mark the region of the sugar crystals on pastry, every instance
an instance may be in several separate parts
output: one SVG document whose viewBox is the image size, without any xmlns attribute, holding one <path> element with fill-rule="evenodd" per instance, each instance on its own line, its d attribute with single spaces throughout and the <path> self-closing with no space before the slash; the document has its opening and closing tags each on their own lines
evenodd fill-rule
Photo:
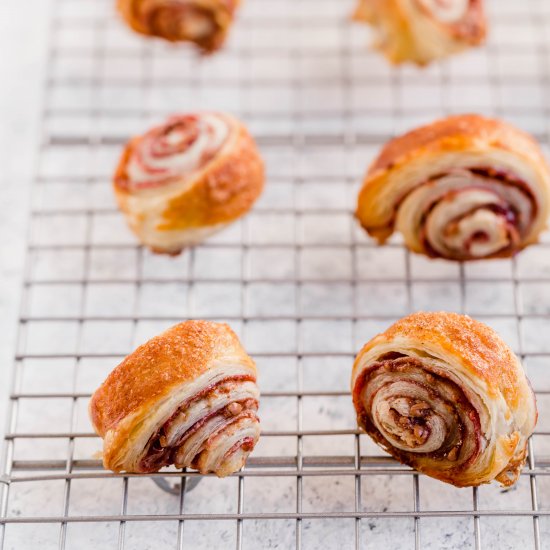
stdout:
<svg viewBox="0 0 550 550">
<path fill-rule="evenodd" d="M 260 426 L 257 414 L 259 392 L 256 382 L 256 368 L 252 359 L 247 355 L 233 331 L 225 324 L 202 321 L 187 321 L 173 327 L 142 345 L 120 363 L 92 396 L 89 408 L 90 416 L 96 432 L 104 439 L 103 460 L 104 467 L 116 472 L 149 473 L 172 464 L 179 468 L 188 467 L 223 477 L 241 469 L 260 436 Z"/>
<path fill-rule="evenodd" d="M 193 42 L 205 52 L 211 52 L 219 48 L 223 43 L 231 25 L 240 0 L 118 0 L 118 8 L 123 17 L 133 30 L 142 34 L 163 38 L 172 42 L 188 41 Z"/>
<path fill-rule="evenodd" d="M 117 201 L 131 228 L 143 244 L 158 253 L 177 254 L 185 248 L 199 243 L 248 212 L 262 191 L 264 183 L 264 165 L 256 144 L 242 123 L 232 116 L 222 113 L 202 112 L 172 116 L 164 123 L 129 141 L 119 162 L 114 178 L 114 188 Z"/>
<path fill-rule="evenodd" d="M 459 487 L 475 486 L 496 480 L 507 487 L 517 480 L 526 459 L 528 439 L 533 432 L 537 419 L 537 411 L 535 397 L 518 358 L 491 328 L 466 316 L 453 313 L 415 313 L 399 321 L 366 344 L 356 358 L 352 374 L 351 388 L 359 425 L 384 449 L 398 460 L 428 475 Z"/>
<path fill-rule="evenodd" d="M 458 115 L 434 122 L 392 140 L 385 146 L 368 171 L 358 198 L 356 216 L 368 233 L 382 243 L 396 230 L 402 233 L 406 244 L 412 251 L 452 260 L 469 260 L 511 256 L 537 239 L 546 226 L 550 208 L 550 172 L 539 146 L 531 136 L 505 122 L 476 115 Z"/>
<path fill-rule="evenodd" d="M 408 61 L 423 65 L 480 44 L 484 41 L 486 33 L 486 24 L 482 0 L 360 0 L 354 16 L 356 20 L 366 22 L 373 26 L 375 37 L 375 47 L 383 52 L 390 61 L 397 63 Z"/>
</svg>

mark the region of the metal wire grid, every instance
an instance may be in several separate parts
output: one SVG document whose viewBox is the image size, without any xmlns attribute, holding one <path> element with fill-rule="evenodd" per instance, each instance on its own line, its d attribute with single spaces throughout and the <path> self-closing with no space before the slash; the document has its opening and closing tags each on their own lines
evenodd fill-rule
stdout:
<svg viewBox="0 0 550 550">
<path fill-rule="evenodd" d="M 377 249 L 356 227 L 350 214 L 361 174 L 381 143 L 397 131 L 450 112 L 477 111 L 504 116 L 536 134 L 545 146 L 549 143 L 547 88 L 550 58 L 545 31 L 550 11 L 543 1 L 490 3 L 493 37 L 488 47 L 423 71 L 388 68 L 380 58 L 365 49 L 365 29 L 351 27 L 344 16 L 351 8 L 334 1 L 255 0 L 244 7 L 227 48 L 214 59 L 198 60 L 185 47 L 177 50 L 127 34 L 113 15 L 109 0 L 54 0 L 40 158 L 36 173 L 23 298 L 0 502 L 0 547 L 105 548 L 297 547 L 480 548 L 494 544 L 544 548 L 550 536 L 548 490 L 550 428 L 545 418 L 550 390 L 545 374 L 550 348 L 543 333 L 550 327 L 550 284 L 549 238 L 512 261 L 483 262 L 459 266 L 409 255 L 398 240 Z M 401 315 L 420 308 L 463 310 L 495 326 L 523 357 L 537 392 L 541 419 L 529 448 L 529 462 L 515 490 L 503 493 L 494 487 L 457 491 L 420 476 L 384 455 L 355 429 L 347 386 L 353 355 L 363 342 Z M 245 470 L 224 481 L 177 471 L 140 477 L 103 472 L 93 453 L 101 447 L 87 423 L 85 407 L 90 394 L 113 365 L 139 342 L 186 316 L 230 321 L 258 362 L 262 387 L 263 438 Z M 136 246 L 114 206 L 107 181 L 123 140 L 173 111 L 207 107 L 230 110 L 245 119 L 256 135 L 268 162 L 269 182 L 266 194 L 252 214 L 225 233 L 174 260 L 155 257 Z M 148 478 L 179 483 L 178 497 L 159 491 Z M 189 492 L 185 485 L 200 477 L 202 482 Z"/>
</svg>

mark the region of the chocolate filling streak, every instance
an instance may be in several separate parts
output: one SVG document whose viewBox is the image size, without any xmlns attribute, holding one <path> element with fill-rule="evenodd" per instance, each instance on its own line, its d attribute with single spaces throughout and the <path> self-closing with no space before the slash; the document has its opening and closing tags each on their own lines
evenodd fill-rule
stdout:
<svg viewBox="0 0 550 550">
<path fill-rule="evenodd" d="M 481 205 L 474 208 L 449 221 L 449 226 L 450 230 L 460 222 L 463 218 L 468 216 L 481 209 L 491 211 L 500 216 L 506 221 L 507 232 L 510 244 L 492 255 L 490 257 L 507 257 L 515 251 L 518 250 L 521 240 L 518 224 L 519 220 L 517 210 L 512 206 L 506 208 L 496 205 Z M 424 249 L 429 257 L 436 258 L 441 257 L 441 254 L 433 248 L 427 236 L 427 230 L 425 221 L 437 204 L 438 200 L 431 204 L 422 217 L 420 225 L 421 227 L 420 240 Z M 460 257 L 456 256 L 457 259 L 466 259 L 471 258 L 470 251 L 471 247 L 474 242 L 484 242 L 489 240 L 489 235 L 483 231 L 478 231 L 467 240 L 465 251 Z"/>
<path fill-rule="evenodd" d="M 465 469 L 481 454 L 484 441 L 478 412 L 470 402 L 461 388 L 439 370 L 424 364 L 419 360 L 393 351 L 380 357 L 378 361 L 367 367 L 357 380 L 353 392 L 353 399 L 358 415 L 358 423 L 378 444 L 398 460 L 418 470 L 437 470 L 440 478 Z M 422 397 L 416 398 L 409 396 L 391 395 L 390 403 L 407 402 L 408 413 L 404 415 L 390 407 L 389 414 L 394 425 L 400 429 L 395 431 L 391 425 L 384 425 L 384 429 L 401 442 L 401 445 L 412 449 L 408 451 L 395 447 L 375 425 L 371 408 L 377 394 L 389 385 L 400 382 L 400 378 L 407 385 L 408 389 L 417 387 L 422 394 L 428 394 L 428 399 Z M 443 420 L 445 424 L 445 437 L 439 448 L 429 452 L 415 451 L 415 449 L 427 443 L 432 435 L 430 423 L 438 414 L 435 408 L 436 404 L 446 410 Z M 376 383 L 376 378 L 381 375 L 389 375 L 387 379 L 370 397 L 366 403 L 368 385 Z M 420 379 L 413 380 L 402 376 L 416 374 Z"/>
<path fill-rule="evenodd" d="M 241 440 L 237 442 L 225 453 L 224 458 L 225 459 L 229 457 L 233 454 L 239 449 L 241 449 L 246 452 L 252 452 L 254 445 L 254 439 L 251 437 L 246 437 Z"/>
<path fill-rule="evenodd" d="M 537 216 L 538 210 L 538 205 L 527 183 L 510 171 L 480 166 L 482 167 L 464 168 L 474 176 L 485 178 L 489 180 L 498 180 L 499 183 L 517 188 L 529 201 L 531 205 L 533 218 Z M 490 257 L 505 257 L 518 248 L 521 238 L 519 226 L 519 213 L 512 204 L 505 207 L 500 207 L 496 205 L 488 205 L 486 206 L 478 206 L 473 210 L 482 209 L 491 210 L 504 218 L 507 224 L 510 238 L 510 245 L 494 254 Z M 434 176 L 428 180 L 415 185 L 409 192 L 399 198 L 394 206 L 392 218 L 386 226 L 377 228 L 370 228 L 382 233 L 393 232 L 396 217 L 402 203 L 408 195 L 423 185 L 449 175 L 448 173 L 441 173 Z M 425 235 L 425 221 L 432 210 L 442 199 L 463 189 L 450 190 L 444 197 L 438 197 L 424 212 L 421 223 L 421 242 L 427 254 L 432 257 L 441 257 L 441 254 L 432 247 Z M 484 236 L 478 234 L 477 239 L 483 240 Z M 527 227 L 533 220 L 527 220 Z M 458 222 L 464 215 L 463 213 L 458 220 L 453 220 Z"/>
<path fill-rule="evenodd" d="M 186 154 L 204 133 L 210 141 L 213 134 L 212 126 L 208 123 L 201 125 L 200 116 L 190 114 L 181 116 L 174 116 L 166 123 L 150 130 L 129 144 L 125 162 L 126 166 L 122 173 L 116 177 L 116 184 L 119 188 L 132 192 L 162 187 L 175 182 L 191 175 L 165 167 L 159 166 L 157 162 Z M 205 167 L 221 150 L 228 138 L 227 138 L 216 147 L 205 146 L 196 165 L 190 174 L 197 173 Z M 137 163 L 144 172 L 148 173 L 151 177 L 150 181 L 140 182 L 133 182 L 128 172 L 128 167 L 131 162 Z M 170 137 L 176 133 L 179 139 L 175 142 L 171 142 Z"/>
<path fill-rule="evenodd" d="M 198 117 L 194 115 L 187 115 L 183 117 L 176 117 L 163 126 L 150 132 L 146 136 L 151 142 L 150 153 L 153 158 L 162 158 L 179 153 L 184 153 L 198 138 L 200 134 Z M 177 133 L 180 139 L 175 143 L 170 143 L 169 139 L 172 133 Z"/>
<path fill-rule="evenodd" d="M 194 403 L 217 391 L 229 394 L 231 388 L 228 384 L 233 385 L 248 381 L 255 382 L 253 376 L 243 375 L 238 375 L 221 380 L 206 387 L 180 405 L 158 431 L 151 436 L 147 445 L 146 450 L 139 466 L 139 470 L 144 473 L 154 472 L 165 466 L 175 463 L 175 457 L 179 449 L 190 436 L 200 430 L 208 421 L 216 416 L 223 416 L 228 420 L 217 431 L 212 433 L 210 437 L 226 429 L 233 424 L 245 418 L 257 419 L 256 412 L 258 405 L 257 400 L 249 398 L 239 402 L 231 401 L 224 408 L 213 410 L 198 420 L 191 426 L 172 443 L 168 447 L 166 434 L 170 426 L 180 414 L 184 412 Z M 253 442 L 250 437 L 245 437 L 234 445 L 230 451 L 234 452 L 241 447 L 245 450 L 253 447 Z M 205 448 L 203 447 L 196 456 L 195 461 Z M 232 453 L 228 451 L 224 457 L 228 457 Z"/>
</svg>

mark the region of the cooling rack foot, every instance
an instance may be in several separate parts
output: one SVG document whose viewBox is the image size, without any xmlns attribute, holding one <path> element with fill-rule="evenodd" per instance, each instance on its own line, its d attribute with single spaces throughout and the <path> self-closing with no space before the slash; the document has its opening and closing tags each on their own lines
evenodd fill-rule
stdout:
<svg viewBox="0 0 550 550">
<path fill-rule="evenodd" d="M 179 495 L 181 488 L 181 483 L 176 483 L 172 484 L 165 478 L 158 477 L 154 477 L 153 480 L 156 485 L 162 490 L 167 493 L 174 495 Z M 201 478 L 199 477 L 192 477 L 186 478 L 185 487 L 185 491 L 188 492 L 194 489 L 199 483 Z"/>
</svg>

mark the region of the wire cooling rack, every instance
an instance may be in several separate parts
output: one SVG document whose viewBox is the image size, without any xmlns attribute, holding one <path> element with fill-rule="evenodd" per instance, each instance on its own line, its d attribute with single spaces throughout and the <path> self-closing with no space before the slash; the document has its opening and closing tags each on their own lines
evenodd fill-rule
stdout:
<svg viewBox="0 0 550 550">
<path fill-rule="evenodd" d="M 549 141 L 550 5 L 543 1 L 490 0 L 491 37 L 487 46 L 425 69 L 393 68 L 367 48 L 367 30 L 347 20 L 353 4 L 336 0 L 247 0 L 225 50 L 213 57 L 199 58 L 188 47 L 174 47 L 131 34 L 114 15 L 113 0 L 54 0 L 40 151 L 34 186 L 26 272 L 0 490 L 0 547 L 4 549 L 324 548 L 548 548 L 550 544 L 550 376 L 550 238 L 511 260 L 459 264 L 432 261 L 407 253 L 398 239 L 378 248 L 357 228 L 351 214 L 362 174 L 382 143 L 396 133 L 451 112 L 473 111 L 502 116 L 535 134 L 546 148 Z M 357 431 L 347 385 L 354 354 L 366 340 L 401 316 L 418 308 L 464 311 L 494 326 L 522 357 L 539 399 L 540 421 L 529 447 L 529 461 L 515 489 L 506 491 L 493 486 L 459 490 L 417 474 L 393 461 Z M 173 470 L 157 475 L 116 475 L 102 470 L 97 455 L 101 443 L 93 434 L 85 411 L 90 394 L 122 357 L 147 338 L 186 317 L 225 320 L 232 325 L 258 363 L 262 393 L 263 437 L 243 472 L 223 480 Z M 171 113 L 206 108 L 230 111 L 245 120 L 260 143 L 270 176 L 264 196 L 250 215 L 207 243 L 174 259 L 155 256 L 137 246 L 114 205 L 109 180 L 123 141 Z"/>
</svg>

